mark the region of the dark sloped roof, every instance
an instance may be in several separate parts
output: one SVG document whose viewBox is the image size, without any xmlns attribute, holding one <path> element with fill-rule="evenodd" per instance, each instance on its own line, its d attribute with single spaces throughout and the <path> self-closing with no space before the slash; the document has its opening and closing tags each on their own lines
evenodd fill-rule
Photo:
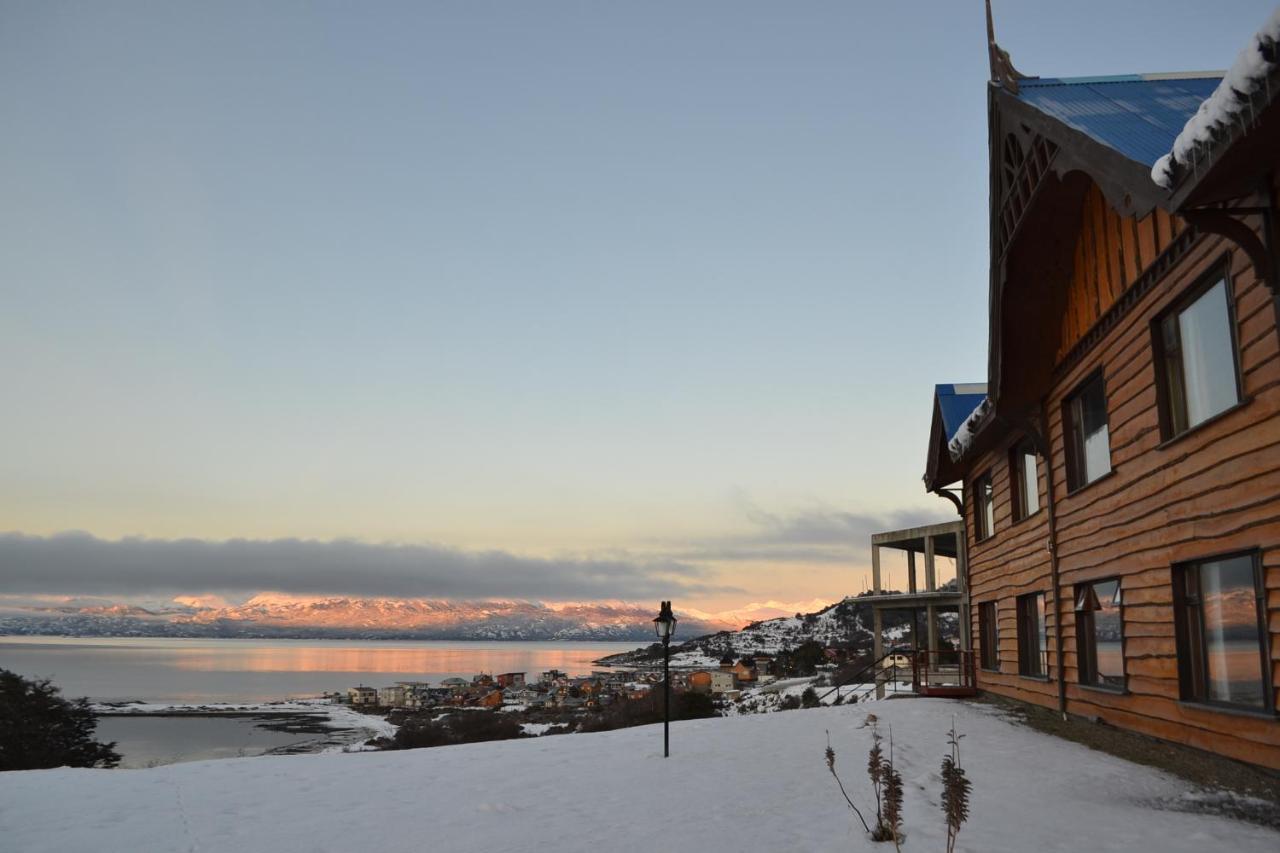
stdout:
<svg viewBox="0 0 1280 853">
<path fill-rule="evenodd" d="M 1190 74 L 1158 74 L 1065 78 L 1031 78 L 1020 80 L 1017 99 L 1081 132 L 1129 159 L 1149 167 L 1170 150 L 1175 138 L 1200 105 L 1216 88 L 1222 77 L 1221 71 Z"/>
<path fill-rule="evenodd" d="M 941 415 L 946 441 L 950 442 L 966 419 L 986 397 L 987 385 L 983 383 L 968 383 L 964 384 L 939 384 L 935 386 L 935 392 L 938 410 Z"/>
</svg>

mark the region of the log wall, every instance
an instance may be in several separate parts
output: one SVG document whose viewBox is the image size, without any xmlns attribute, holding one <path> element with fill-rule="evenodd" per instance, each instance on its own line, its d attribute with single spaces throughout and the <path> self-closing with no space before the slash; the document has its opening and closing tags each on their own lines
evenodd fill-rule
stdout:
<svg viewBox="0 0 1280 853">
<path fill-rule="evenodd" d="M 1062 316 L 1059 360 L 1070 351 L 1140 275 L 1186 226 L 1183 220 L 1158 208 L 1143 218 L 1122 217 L 1109 206 L 1097 186 L 1091 186 L 1083 201 L 1082 224 L 1073 255 L 1072 275 L 1068 285 L 1067 306 Z"/>
<path fill-rule="evenodd" d="M 1241 249 L 1220 237 L 1201 233 L 1181 260 L 1094 347 L 1061 368 L 1045 399 L 1051 456 L 1040 461 L 1041 512 L 1023 521 L 1011 522 L 1009 448 L 1021 437 L 1010 433 L 1000 445 L 967 464 L 965 514 L 969 545 L 971 607 L 995 599 L 998 608 L 1000 670 L 978 673 L 981 688 L 1055 708 L 1057 704 L 1055 621 L 1061 619 L 1067 711 L 1268 767 L 1280 769 L 1280 720 L 1275 716 L 1222 710 L 1181 701 L 1172 593 L 1172 566 L 1177 563 L 1243 550 L 1260 550 L 1264 568 L 1265 602 L 1273 689 L 1280 685 L 1280 337 L 1273 298 Z M 1244 403 L 1168 442 L 1161 441 L 1151 323 L 1160 312 L 1225 261 L 1234 299 Z M 1111 577 L 1121 578 L 1127 692 L 1117 694 L 1078 685 L 1073 597 L 1075 583 Z M 1107 395 L 1112 473 L 1067 494 L 1062 405 L 1065 398 L 1098 368 L 1103 372 Z M 1049 680 L 1018 676 L 1015 596 L 1041 590 L 1047 594 Z M 996 531 L 987 541 L 976 541 L 970 483 L 988 470 L 994 475 Z M 1061 602 L 1059 607 L 1051 579 L 1046 464 L 1052 467 Z M 973 649 L 981 649 L 977 618 L 972 620 Z M 1114 269 L 1125 269 L 1123 259 L 1115 259 Z M 1250 222 L 1261 233 L 1260 217 Z"/>
</svg>

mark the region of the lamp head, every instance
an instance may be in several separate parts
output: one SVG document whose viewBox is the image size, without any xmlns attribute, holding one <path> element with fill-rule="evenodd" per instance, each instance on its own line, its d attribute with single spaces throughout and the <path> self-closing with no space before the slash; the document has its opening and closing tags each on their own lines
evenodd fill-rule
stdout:
<svg viewBox="0 0 1280 853">
<path fill-rule="evenodd" d="M 675 631 L 677 620 L 672 611 L 670 601 L 662 601 L 658 616 L 653 620 L 655 628 L 655 632 L 658 637 L 664 641 L 668 641 Z"/>
</svg>

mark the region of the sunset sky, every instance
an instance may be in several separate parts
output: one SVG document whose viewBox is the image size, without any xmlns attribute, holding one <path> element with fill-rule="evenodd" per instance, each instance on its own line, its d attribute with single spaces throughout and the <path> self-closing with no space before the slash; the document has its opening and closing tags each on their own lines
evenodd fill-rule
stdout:
<svg viewBox="0 0 1280 853">
<path fill-rule="evenodd" d="M 987 204 L 984 22 L 981 3 L 733 3 L 8 3 L 0 7 L 0 400 L 0 593 L 138 595 L 265 590 L 403 596 L 672 599 L 707 610 L 861 592 L 873 530 L 955 517 L 921 486 L 933 384 L 986 377 Z M 996 2 L 997 35 L 1022 73 L 1055 76 L 1225 68 L 1274 5 L 1265 1 L 1089 3 Z"/>
</svg>

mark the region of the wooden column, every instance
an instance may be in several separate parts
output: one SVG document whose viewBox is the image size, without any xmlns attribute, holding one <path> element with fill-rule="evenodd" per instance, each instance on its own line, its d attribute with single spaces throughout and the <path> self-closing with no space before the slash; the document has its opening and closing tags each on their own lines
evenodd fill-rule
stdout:
<svg viewBox="0 0 1280 853">
<path fill-rule="evenodd" d="M 927 646 L 929 653 L 928 659 L 931 666 L 935 665 L 935 653 L 938 648 L 938 626 L 936 609 L 932 604 L 926 607 L 926 618 Z M 934 544 L 933 535 L 926 535 L 924 539 L 925 545 L 924 559 L 925 563 L 925 583 L 927 592 L 934 592 L 936 588 L 936 578 Z"/>
<path fill-rule="evenodd" d="M 879 661 L 883 654 L 883 620 L 881 610 L 873 604 L 873 661 Z M 872 545 L 872 584 L 873 592 L 878 595 L 882 591 L 881 582 L 880 553 L 879 546 Z M 884 699 L 884 685 L 877 672 L 873 671 L 873 675 L 876 685 L 876 699 Z"/>
<path fill-rule="evenodd" d="M 959 613 L 960 647 L 962 651 L 971 651 L 971 631 L 966 544 L 966 539 L 962 530 L 956 533 L 956 567 L 957 587 L 961 595 Z"/>
<path fill-rule="evenodd" d="M 934 551 L 934 541 L 933 536 L 929 535 L 924 537 L 925 549 L 924 556 L 926 591 L 931 592 L 936 590 L 935 556 Z"/>
<path fill-rule="evenodd" d="M 911 550 L 907 550 L 908 572 L 908 584 L 909 592 L 913 594 L 917 592 L 916 567 L 915 552 Z"/>
</svg>

